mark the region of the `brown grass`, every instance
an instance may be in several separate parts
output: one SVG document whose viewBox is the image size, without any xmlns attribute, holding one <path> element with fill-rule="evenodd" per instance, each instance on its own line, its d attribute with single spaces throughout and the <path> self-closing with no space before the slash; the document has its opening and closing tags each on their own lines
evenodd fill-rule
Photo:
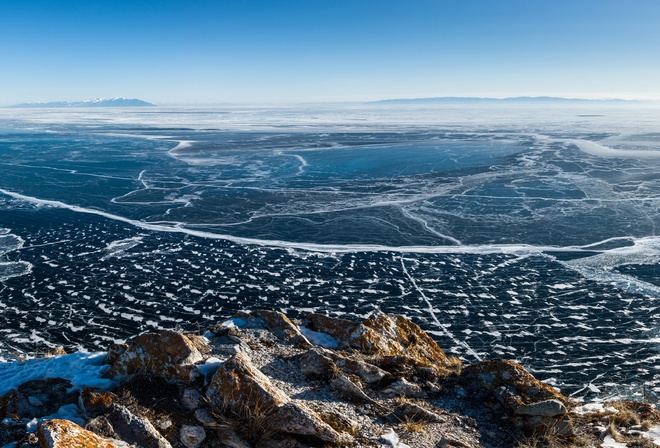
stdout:
<svg viewBox="0 0 660 448">
<path fill-rule="evenodd" d="M 423 420 L 415 420 L 407 418 L 400 424 L 404 431 L 411 433 L 416 433 L 424 431 L 428 426 L 428 422 Z"/>
</svg>

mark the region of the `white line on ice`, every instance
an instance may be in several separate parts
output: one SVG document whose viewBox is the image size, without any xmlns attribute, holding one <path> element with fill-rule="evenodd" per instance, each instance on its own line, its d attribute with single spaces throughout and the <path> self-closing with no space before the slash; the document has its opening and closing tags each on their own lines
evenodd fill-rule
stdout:
<svg viewBox="0 0 660 448">
<path fill-rule="evenodd" d="M 60 201 L 41 199 L 6 190 L 0 188 L 0 193 L 10 197 L 40 206 L 52 207 L 66 209 L 75 212 L 95 215 L 121 222 L 143 229 L 156 232 L 179 233 L 202 238 L 221 239 L 239 244 L 286 248 L 326 253 L 381 252 L 451 254 L 463 253 L 480 254 L 541 254 L 545 252 L 608 252 L 601 250 L 590 250 L 577 246 L 538 246 L 523 244 L 439 246 L 391 246 L 368 244 L 324 244 L 248 238 L 191 229 L 184 227 L 185 223 L 152 223 L 131 219 L 99 210 L 68 204 Z M 635 249 L 627 248 L 629 252 Z"/>
<path fill-rule="evenodd" d="M 404 258 L 401 256 L 400 261 L 404 275 L 408 278 L 414 289 L 417 291 L 428 306 L 428 311 L 431 317 L 437 326 L 442 329 L 446 336 L 450 338 L 454 343 L 465 348 L 468 353 L 473 356 L 476 360 L 481 361 L 482 359 L 466 342 L 458 339 L 450 332 L 447 326 L 441 323 L 434 312 L 432 304 L 428 298 L 418 286 L 416 282 L 407 269 L 404 262 Z"/>
</svg>

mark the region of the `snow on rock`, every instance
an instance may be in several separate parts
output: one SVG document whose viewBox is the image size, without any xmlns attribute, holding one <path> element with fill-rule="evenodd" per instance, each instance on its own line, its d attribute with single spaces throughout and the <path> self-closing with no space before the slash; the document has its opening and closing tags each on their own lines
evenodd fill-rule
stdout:
<svg viewBox="0 0 660 448">
<path fill-rule="evenodd" d="M 329 334 L 312 330 L 304 326 L 300 326 L 300 330 L 303 336 L 307 338 L 312 344 L 320 346 L 327 349 L 335 349 L 339 348 L 339 342 L 333 337 Z"/>
<path fill-rule="evenodd" d="M 19 362 L 0 363 L 0 395 L 4 395 L 9 391 L 30 380 L 40 380 L 48 378 L 59 378 L 69 380 L 74 388 L 79 389 L 87 387 L 97 387 L 105 389 L 110 388 L 117 383 L 102 376 L 109 367 L 102 364 L 106 354 L 102 352 L 90 353 L 79 353 L 37 359 Z"/>
</svg>

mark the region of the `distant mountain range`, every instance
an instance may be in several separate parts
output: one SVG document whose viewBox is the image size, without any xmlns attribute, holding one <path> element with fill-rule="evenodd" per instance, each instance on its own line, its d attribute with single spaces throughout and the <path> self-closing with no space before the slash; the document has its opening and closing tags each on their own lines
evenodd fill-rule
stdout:
<svg viewBox="0 0 660 448">
<path fill-rule="evenodd" d="M 624 102 L 627 100 L 617 99 L 582 99 L 544 96 L 534 97 L 522 96 L 520 97 L 499 98 L 477 97 L 440 97 L 422 98 L 400 99 L 388 99 L 370 102 L 367 104 L 414 104 L 455 103 L 549 103 L 559 103 L 578 102 L 601 103 Z"/>
<path fill-rule="evenodd" d="M 82 107 L 134 107 L 155 106 L 155 105 L 139 99 L 115 98 L 109 99 L 98 99 L 79 101 L 38 102 L 24 103 L 12 106 L 10 107 L 19 108 L 59 108 Z"/>
</svg>

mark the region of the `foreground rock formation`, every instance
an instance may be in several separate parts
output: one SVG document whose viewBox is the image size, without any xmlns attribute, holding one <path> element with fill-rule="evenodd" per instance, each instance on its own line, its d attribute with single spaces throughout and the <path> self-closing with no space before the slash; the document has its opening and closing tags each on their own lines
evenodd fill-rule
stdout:
<svg viewBox="0 0 660 448">
<path fill-rule="evenodd" d="M 214 326 L 203 336 L 168 331 L 141 334 L 128 343 L 109 347 L 105 375 L 116 380 L 118 385 L 111 391 L 88 388 L 76 391 L 66 379 L 50 378 L 28 381 L 0 398 L 0 446 L 87 447 L 200 448 L 303 447 L 428 447 L 599 446 L 605 437 L 626 438 L 616 427 L 600 425 L 614 420 L 622 411 L 595 411 L 601 418 L 571 412 L 574 403 L 548 385 L 537 380 L 518 363 L 497 358 L 464 366 L 456 357 L 447 356 L 437 343 L 408 318 L 376 312 L 360 323 L 313 313 L 299 323 L 274 310 L 259 310 L 241 314 Z M 660 415 L 651 406 L 634 411 L 651 423 L 660 421 Z M 57 418 L 66 409 L 71 419 Z"/>
</svg>

